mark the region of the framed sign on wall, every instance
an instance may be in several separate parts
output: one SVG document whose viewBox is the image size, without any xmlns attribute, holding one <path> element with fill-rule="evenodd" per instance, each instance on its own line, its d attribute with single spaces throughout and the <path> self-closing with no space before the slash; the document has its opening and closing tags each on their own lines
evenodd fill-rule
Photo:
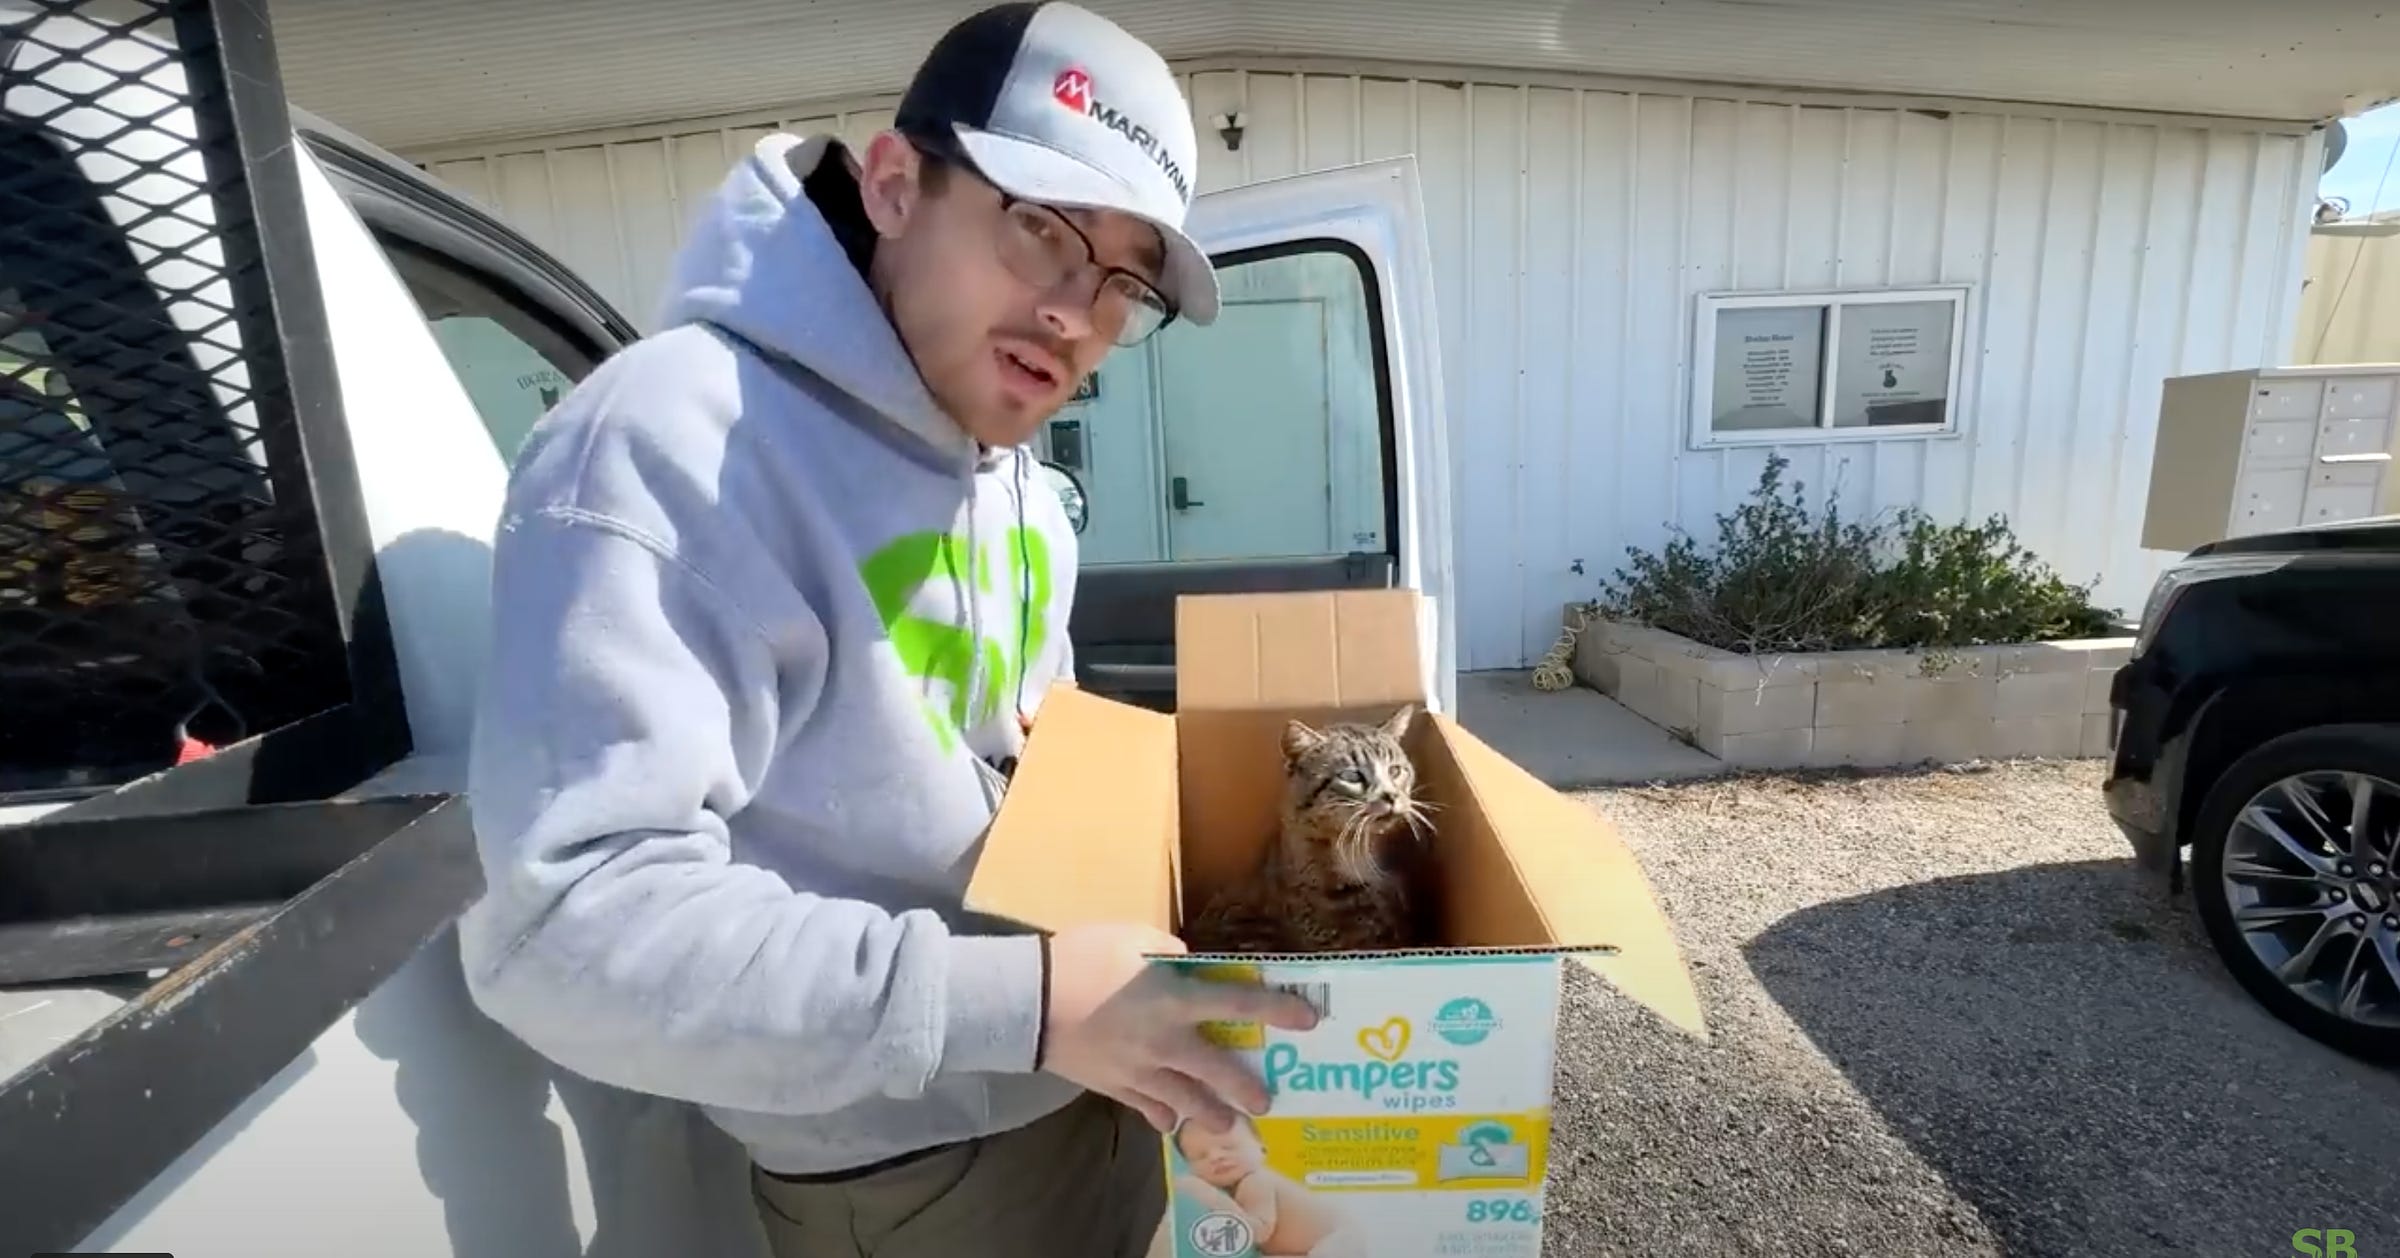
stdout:
<svg viewBox="0 0 2400 1258">
<path fill-rule="evenodd" d="M 1704 294 L 1698 297 L 1689 435 L 1693 448 L 1947 435 L 1956 432 L 1969 292 L 1965 285 L 1903 289 L 1776 293 Z"/>
</svg>

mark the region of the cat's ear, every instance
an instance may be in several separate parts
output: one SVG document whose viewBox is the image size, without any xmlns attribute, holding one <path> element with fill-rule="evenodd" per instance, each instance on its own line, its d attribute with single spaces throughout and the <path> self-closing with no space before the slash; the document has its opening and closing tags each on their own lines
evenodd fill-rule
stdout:
<svg viewBox="0 0 2400 1258">
<path fill-rule="evenodd" d="M 1386 736 L 1397 740 L 1403 738 L 1413 723 L 1418 711 L 1417 704 L 1411 703 L 1403 706 L 1383 724 L 1382 731 Z"/>
<path fill-rule="evenodd" d="M 1288 760 L 1296 761 L 1322 741 L 1323 734 L 1296 718 L 1288 721 L 1282 737 L 1283 752 Z"/>
</svg>

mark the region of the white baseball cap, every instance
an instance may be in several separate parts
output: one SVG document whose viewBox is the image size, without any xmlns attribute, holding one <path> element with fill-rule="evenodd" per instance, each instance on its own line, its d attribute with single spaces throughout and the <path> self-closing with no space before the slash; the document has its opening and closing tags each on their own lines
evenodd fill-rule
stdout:
<svg viewBox="0 0 2400 1258">
<path fill-rule="evenodd" d="M 942 37 L 921 64 L 897 111 L 896 126 L 912 136 L 953 135 L 963 155 L 982 177 L 1016 198 L 1054 206 L 1115 210 L 1155 226 L 1164 244 L 1165 268 L 1159 287 L 1179 318 L 1201 326 L 1214 322 L 1220 302 L 1217 280 L 1209 257 L 1183 230 L 1197 175 L 1197 146 L 1188 106 L 1161 55 L 1107 19 L 1064 0 L 997 4 L 961 21 Z"/>
</svg>

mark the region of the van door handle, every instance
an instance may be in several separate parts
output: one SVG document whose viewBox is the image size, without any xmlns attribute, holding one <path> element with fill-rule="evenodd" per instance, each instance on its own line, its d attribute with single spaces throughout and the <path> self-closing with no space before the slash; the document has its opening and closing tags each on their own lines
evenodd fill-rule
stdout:
<svg viewBox="0 0 2400 1258">
<path fill-rule="evenodd" d="M 1205 505 L 1203 502 L 1190 498 L 1187 478 L 1181 476 L 1171 477 L 1171 503 L 1175 510 L 1181 511 Z"/>
</svg>

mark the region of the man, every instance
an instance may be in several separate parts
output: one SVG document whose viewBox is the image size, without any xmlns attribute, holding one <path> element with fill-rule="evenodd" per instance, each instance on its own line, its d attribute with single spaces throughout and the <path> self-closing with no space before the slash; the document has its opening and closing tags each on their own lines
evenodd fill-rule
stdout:
<svg viewBox="0 0 2400 1258">
<path fill-rule="evenodd" d="M 1162 1132 L 1184 1115 L 1219 1131 L 1267 1104 L 1260 1081 L 1199 1037 L 1197 1022 L 1228 1017 L 1305 1028 L 1314 1016 L 1297 998 L 1155 972 L 1143 958 L 1181 945 L 1149 927 L 1097 925 L 1037 938 L 964 913 L 959 900 L 1014 755 L 1044 687 L 1071 676 L 1067 610 L 1074 583 L 1073 535 L 1022 448 L 1113 345 L 1135 344 L 1172 316 L 1208 323 L 1219 299 L 1208 259 L 1182 232 L 1196 156 L 1186 103 L 1160 57 L 1107 21 L 1065 3 L 1003 5 L 962 22 L 936 45 L 887 131 L 854 154 L 827 139 L 765 139 L 714 195 L 680 256 L 659 331 L 602 365 L 538 427 L 519 459 L 495 548 L 494 634 L 469 788 L 490 891 L 461 924 L 468 980 L 481 1007 L 551 1059 L 605 1084 L 693 1101 L 750 1150 L 762 1220 L 778 1254 L 1138 1256 L 1163 1213 Z"/>
</svg>

